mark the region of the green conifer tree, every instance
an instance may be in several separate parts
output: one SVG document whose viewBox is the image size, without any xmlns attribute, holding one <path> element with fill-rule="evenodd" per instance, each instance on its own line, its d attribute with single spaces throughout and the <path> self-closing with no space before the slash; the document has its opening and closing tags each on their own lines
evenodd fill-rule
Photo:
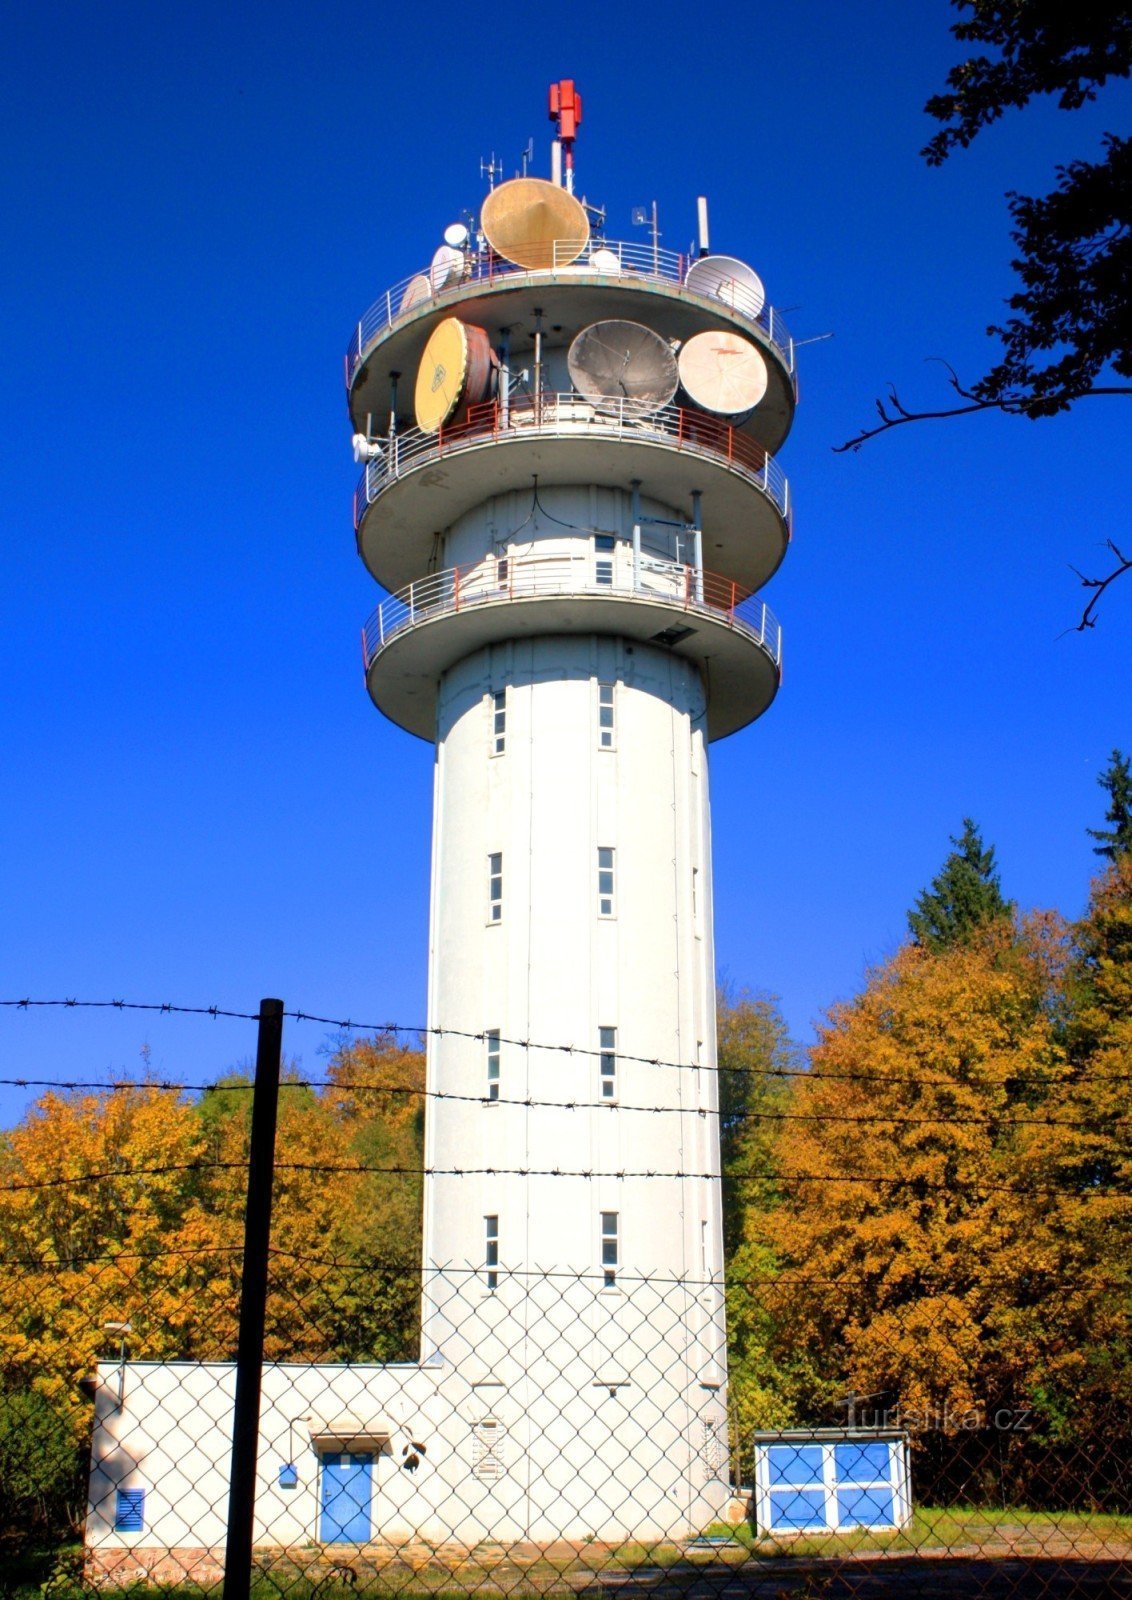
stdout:
<svg viewBox="0 0 1132 1600">
<path fill-rule="evenodd" d="M 1113 861 L 1132 848 L 1132 763 L 1119 749 L 1114 749 L 1107 770 L 1098 778 L 1098 782 L 1107 792 L 1110 798 L 1105 820 L 1114 825 L 1109 829 L 1086 829 L 1089 835 L 1100 842 L 1094 848 L 1094 853 Z"/>
<path fill-rule="evenodd" d="M 956 847 L 949 855 L 930 887 L 919 895 L 915 908 L 908 913 L 909 927 L 915 943 L 937 952 L 966 941 L 976 929 L 992 921 L 1012 914 L 1014 906 L 1003 897 L 992 846 L 985 847 L 973 819 L 965 818 L 961 835 L 950 840 Z"/>
</svg>

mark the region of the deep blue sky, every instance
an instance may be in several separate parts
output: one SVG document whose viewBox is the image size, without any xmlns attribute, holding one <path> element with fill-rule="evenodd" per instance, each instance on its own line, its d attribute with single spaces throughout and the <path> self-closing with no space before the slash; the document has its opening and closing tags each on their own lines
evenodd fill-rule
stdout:
<svg viewBox="0 0 1132 1600">
<path fill-rule="evenodd" d="M 833 455 L 890 378 L 915 402 L 944 397 L 934 354 L 974 378 L 994 353 L 983 332 L 1012 286 L 1004 189 L 1045 192 L 1056 162 L 1096 151 L 1101 129 L 1128 123 L 1126 87 L 1071 116 L 1045 106 L 1006 119 L 937 173 L 917 153 L 932 129 L 921 108 L 957 55 L 945 0 L 793 0 L 776 8 L 625 4 L 363 7 L 340 2 L 181 6 L 77 2 L 9 12 L 0 57 L 4 423 L 0 441 L 3 571 L 0 989 L 4 994 L 111 996 L 253 1008 L 262 993 L 335 1016 L 423 1020 L 431 753 L 374 711 L 362 686 L 357 632 L 377 596 L 352 547 L 350 454 L 340 364 L 350 325 L 383 288 L 428 261 L 446 223 L 482 198 L 479 159 L 495 150 L 511 173 L 532 134 L 538 173 L 548 168 L 547 82 L 572 74 L 585 97 L 578 186 L 609 209 L 611 236 L 631 238 L 630 207 L 657 199 L 664 244 L 682 249 L 693 235 L 695 195 L 710 196 L 713 248 L 749 259 L 800 337 L 836 335 L 802 351 L 802 405 L 782 458 L 797 500 L 796 542 L 767 595 L 786 629 L 786 685 L 766 719 L 715 749 L 713 771 L 718 962 L 731 981 L 777 993 L 798 1036 L 903 937 L 905 912 L 969 812 L 998 849 L 1006 891 L 1020 902 L 1079 911 L 1095 861 L 1084 831 L 1104 810 L 1095 780 L 1114 744 L 1132 745 L 1129 685 L 1132 579 L 1110 593 L 1095 635 L 1068 634 L 1082 601 L 1068 563 L 1097 570 L 1128 524 L 1127 402 L 1096 400 L 1045 424 L 989 417 L 905 429 L 852 456 Z M 0 1014 L 0 1075 L 97 1077 L 142 1065 L 197 1081 L 250 1054 L 247 1026 L 117 1016 Z M 316 1071 L 325 1029 L 291 1027 L 287 1047 Z M 0 1089 L 0 1122 L 17 1115 L 27 1096 Z"/>
</svg>

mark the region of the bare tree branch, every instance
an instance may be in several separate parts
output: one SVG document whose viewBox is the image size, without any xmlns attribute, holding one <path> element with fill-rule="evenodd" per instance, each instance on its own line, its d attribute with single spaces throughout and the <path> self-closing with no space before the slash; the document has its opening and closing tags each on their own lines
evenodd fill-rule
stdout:
<svg viewBox="0 0 1132 1600">
<path fill-rule="evenodd" d="M 1083 575 L 1077 568 L 1072 568 L 1082 585 L 1093 592 L 1074 631 L 1080 632 L 1096 627 L 1096 620 L 1093 613 L 1103 594 L 1111 584 L 1132 569 L 1132 557 L 1126 557 L 1113 540 L 1109 538 L 1106 542 L 1107 547 L 1116 559 L 1117 565 L 1104 577 L 1090 577 Z"/>
<path fill-rule="evenodd" d="M 1083 390 L 1066 391 L 1063 396 L 1012 394 L 995 397 L 984 397 L 964 386 L 949 363 L 941 358 L 927 358 L 945 366 L 949 375 L 949 384 L 964 403 L 934 410 L 912 410 L 903 404 L 894 386 L 889 386 L 887 397 L 874 402 L 880 421 L 878 425 L 863 429 L 851 439 L 832 447 L 835 453 L 855 452 L 870 439 L 908 423 L 949 418 L 993 409 L 1009 415 L 1033 416 L 1050 413 L 1051 408 L 1060 409 L 1080 399 L 1096 396 L 1132 395 L 1132 386 L 1097 385 Z"/>
</svg>

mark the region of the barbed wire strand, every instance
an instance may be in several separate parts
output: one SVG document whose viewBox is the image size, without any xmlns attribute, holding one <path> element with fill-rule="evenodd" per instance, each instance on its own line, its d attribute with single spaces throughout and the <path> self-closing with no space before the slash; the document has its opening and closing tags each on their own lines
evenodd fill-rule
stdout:
<svg viewBox="0 0 1132 1600">
<path fill-rule="evenodd" d="M 702 1063 L 679 1061 L 620 1050 L 614 1052 L 620 1061 L 673 1070 L 695 1072 L 714 1070 L 721 1074 L 838 1081 L 887 1082 L 925 1087 L 955 1088 L 971 1081 L 963 1078 L 912 1078 L 907 1075 L 857 1072 L 833 1073 L 807 1067 L 758 1067 L 719 1063 L 711 1070 Z M 379 1036 L 408 1036 L 416 1038 L 457 1038 L 483 1043 L 489 1030 L 401 1024 L 393 1022 L 365 1022 L 329 1017 L 296 1009 L 284 1011 L 283 1016 L 293 1021 L 315 1023 L 345 1033 L 361 1032 Z M 259 1022 L 259 1014 L 229 1010 L 216 1006 L 181 1006 L 170 1003 L 143 1003 L 118 1000 L 85 1001 L 74 999 L 8 999 L 0 999 L 0 1008 L 117 1009 L 206 1016 Z M 596 1058 L 607 1053 L 598 1046 L 532 1040 L 500 1035 L 499 1044 L 530 1051 L 541 1051 Z M 1058 1086 L 1058 1081 L 1043 1077 L 1009 1077 L 1011 1088 L 1047 1089 Z M 1090 1074 L 1093 1082 L 1131 1083 L 1132 1074 Z"/>
<path fill-rule="evenodd" d="M 905 1174 L 785 1171 L 773 1168 L 760 1171 L 717 1172 L 687 1170 L 485 1166 L 441 1167 L 401 1163 L 379 1164 L 276 1161 L 274 1172 L 299 1172 L 322 1175 L 393 1176 L 424 1178 L 453 1177 L 605 1179 L 610 1180 L 717 1181 L 782 1185 L 816 1183 L 890 1186 L 920 1192 L 942 1191 L 953 1194 L 966 1190 L 982 1193 L 996 1192 L 1047 1197 L 1087 1194 L 1094 1198 L 1129 1198 L 1132 1189 L 1097 1186 L 1096 1181 L 1036 1186 L 992 1182 L 978 1178 L 957 1176 L 939 1180 Z M 114 1182 L 184 1173 L 246 1172 L 245 1161 L 195 1161 L 101 1171 L 0 1185 L 0 1193 L 40 1192 L 103 1182 Z"/>
</svg>

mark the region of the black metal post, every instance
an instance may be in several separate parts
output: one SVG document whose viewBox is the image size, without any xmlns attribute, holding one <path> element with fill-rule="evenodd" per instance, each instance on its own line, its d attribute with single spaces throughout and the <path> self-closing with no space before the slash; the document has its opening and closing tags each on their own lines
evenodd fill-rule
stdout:
<svg viewBox="0 0 1132 1600">
<path fill-rule="evenodd" d="M 276 1123 L 282 1052 L 283 1001 L 263 998 L 259 1010 L 257 1054 L 253 1098 L 241 1292 L 223 1600 L 250 1600 L 255 1500 Z"/>
</svg>

